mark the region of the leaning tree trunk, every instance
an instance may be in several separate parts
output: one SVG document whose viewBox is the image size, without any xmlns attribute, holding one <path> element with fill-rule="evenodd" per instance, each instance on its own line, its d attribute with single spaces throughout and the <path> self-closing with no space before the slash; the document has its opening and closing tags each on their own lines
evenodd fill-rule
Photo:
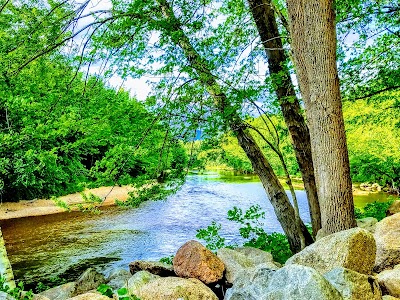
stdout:
<svg viewBox="0 0 400 300">
<path fill-rule="evenodd" d="M 296 221 L 296 216 L 295 211 L 291 205 L 284 189 L 269 163 L 249 132 L 242 128 L 235 129 L 239 144 L 245 152 L 252 164 L 254 170 L 260 179 L 268 195 L 277 217 L 288 238 L 292 251 L 299 252 L 302 248 L 302 243 L 309 246 L 313 241 L 313 239 L 302 221 L 300 219 L 300 230 Z M 301 238 L 299 235 L 299 230 L 303 235 L 303 243 Z"/>
<path fill-rule="evenodd" d="M 294 210 L 285 191 L 267 160 L 242 121 L 237 112 L 232 110 L 226 95 L 212 74 L 205 60 L 194 48 L 182 29 L 180 22 L 175 16 L 170 6 L 166 0 L 157 0 L 165 18 L 167 29 L 173 31 L 171 37 L 174 43 L 182 49 L 191 66 L 197 73 L 199 77 L 199 81 L 214 100 L 216 107 L 224 117 L 225 122 L 236 134 L 240 145 L 243 149 L 251 162 L 255 171 L 259 177 L 273 206 L 278 219 L 288 239 L 292 251 L 297 252 L 301 250 L 301 244 L 298 232 L 301 231 L 305 238 L 306 245 L 312 244 L 313 240 L 303 223 L 301 221 L 301 229 L 296 224 Z"/>
<path fill-rule="evenodd" d="M 0 228 L 0 275 L 5 278 L 5 284 L 9 286 L 11 289 L 15 288 L 15 284 L 13 274 L 12 268 L 7 256 L 7 252 L 5 246 L 5 244 L 2 233 Z"/>
<path fill-rule="evenodd" d="M 304 100 L 311 138 L 311 143 L 318 195 L 321 211 L 322 231 L 324 235 L 351 228 L 355 226 L 354 209 L 349 163 L 342 109 L 338 75 L 336 63 L 336 44 L 335 17 L 333 9 L 333 0 L 287 0 L 293 54 L 300 87 Z"/>
<path fill-rule="evenodd" d="M 287 65 L 287 56 L 283 47 L 274 12 L 272 8 L 270 0 L 248 0 L 249 5 L 267 56 L 269 72 L 281 109 L 286 124 L 290 133 L 296 157 L 303 180 L 308 200 L 314 237 L 321 227 L 321 215 L 315 180 L 311 149 L 311 144 L 309 130 L 303 116 L 298 98 L 297 98 Z"/>
</svg>

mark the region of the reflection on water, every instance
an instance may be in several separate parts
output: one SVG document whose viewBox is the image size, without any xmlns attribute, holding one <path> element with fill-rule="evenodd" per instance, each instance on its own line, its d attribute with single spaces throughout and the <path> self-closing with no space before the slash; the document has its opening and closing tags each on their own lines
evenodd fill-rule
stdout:
<svg viewBox="0 0 400 300">
<path fill-rule="evenodd" d="M 222 234 L 228 242 L 239 241 L 238 226 L 226 219 L 226 212 L 234 206 L 245 209 L 254 204 L 258 204 L 266 211 L 265 229 L 269 232 L 282 231 L 261 185 L 255 177 L 250 175 L 238 176 L 227 174 L 210 173 L 201 175 L 190 175 L 180 191 L 164 201 L 146 202 L 136 209 L 125 209 L 117 207 L 104 208 L 102 215 L 92 215 L 75 212 L 5 221 L 1 224 L 9 256 L 16 278 L 28 282 L 41 281 L 45 283 L 57 276 L 69 280 L 76 278 L 86 268 L 94 265 L 100 271 L 107 274 L 112 269 L 118 267 L 127 268 L 129 262 L 138 259 L 156 260 L 174 254 L 183 243 L 195 237 L 197 229 L 206 227 L 214 220 L 222 224 Z M 305 192 L 300 190 L 297 193 L 302 218 L 305 222 L 309 222 L 308 208 Z M 366 203 L 386 199 L 386 194 L 379 194 L 379 199 L 363 196 L 356 199 L 356 206 L 362 206 Z"/>
</svg>

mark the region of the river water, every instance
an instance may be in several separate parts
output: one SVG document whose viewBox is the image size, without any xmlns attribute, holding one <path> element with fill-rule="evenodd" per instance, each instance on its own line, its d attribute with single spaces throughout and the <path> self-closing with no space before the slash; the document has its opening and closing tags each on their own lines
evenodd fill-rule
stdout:
<svg viewBox="0 0 400 300">
<path fill-rule="evenodd" d="M 261 185 L 254 176 L 224 176 L 215 172 L 203 175 L 189 175 L 186 182 L 180 191 L 164 201 L 147 201 L 138 208 L 126 209 L 118 207 L 106 207 L 100 215 L 75 212 L 3 221 L 1 225 L 9 256 L 16 278 L 29 284 L 40 281 L 51 285 L 52 281 L 62 279 L 71 281 L 81 274 L 86 268 L 93 266 L 106 275 L 114 268 L 128 268 L 129 262 L 139 259 L 154 260 L 173 255 L 182 244 L 191 239 L 195 239 L 196 230 L 206 227 L 214 220 L 222 225 L 221 235 L 229 242 L 239 242 L 238 225 L 226 219 L 227 211 L 235 206 L 245 209 L 257 203 L 265 210 L 266 217 L 264 221 L 267 232 L 283 232 Z M 300 190 L 296 192 L 299 203 L 301 216 L 304 222 L 310 222 L 305 192 Z M 377 198 L 358 198 L 358 207 Z"/>
</svg>

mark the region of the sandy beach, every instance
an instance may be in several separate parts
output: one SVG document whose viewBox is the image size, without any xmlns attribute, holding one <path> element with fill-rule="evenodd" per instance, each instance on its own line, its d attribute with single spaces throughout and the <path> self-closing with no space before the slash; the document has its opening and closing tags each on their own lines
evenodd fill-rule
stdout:
<svg viewBox="0 0 400 300">
<path fill-rule="evenodd" d="M 0 204 L 0 220 L 19 218 L 33 216 L 38 216 L 65 212 L 65 209 L 58 207 L 51 199 L 38 199 L 36 200 L 24 200 L 17 202 L 5 202 Z M 103 199 L 106 198 L 102 205 L 105 206 L 115 205 L 115 200 L 125 201 L 129 197 L 128 192 L 132 191 L 134 187 L 128 186 L 116 186 L 114 187 L 102 187 L 93 189 L 89 189 L 84 191 L 87 195 L 91 193 Z M 59 197 L 57 198 L 69 204 L 73 204 L 84 203 L 84 202 L 80 193 L 74 193 L 66 196 Z"/>
</svg>

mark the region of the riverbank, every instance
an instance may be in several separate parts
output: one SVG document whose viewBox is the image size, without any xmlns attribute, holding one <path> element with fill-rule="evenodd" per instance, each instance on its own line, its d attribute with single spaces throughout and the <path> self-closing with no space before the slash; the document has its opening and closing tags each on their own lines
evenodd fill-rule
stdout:
<svg viewBox="0 0 400 300">
<path fill-rule="evenodd" d="M 5 202 L 0 204 L 0 220 L 14 219 L 26 217 L 47 215 L 65 212 L 65 209 L 57 206 L 53 200 L 47 199 L 39 199 L 35 200 L 24 200 L 17 202 Z M 84 193 L 87 195 L 92 194 L 101 198 L 101 199 L 105 199 L 100 206 L 110 206 L 115 205 L 115 200 L 123 201 L 127 200 L 129 196 L 129 192 L 133 191 L 134 188 L 130 186 L 117 186 L 113 187 L 103 187 L 85 190 Z M 81 193 L 75 193 L 57 198 L 69 205 L 75 205 L 80 203 L 84 203 Z"/>
</svg>

